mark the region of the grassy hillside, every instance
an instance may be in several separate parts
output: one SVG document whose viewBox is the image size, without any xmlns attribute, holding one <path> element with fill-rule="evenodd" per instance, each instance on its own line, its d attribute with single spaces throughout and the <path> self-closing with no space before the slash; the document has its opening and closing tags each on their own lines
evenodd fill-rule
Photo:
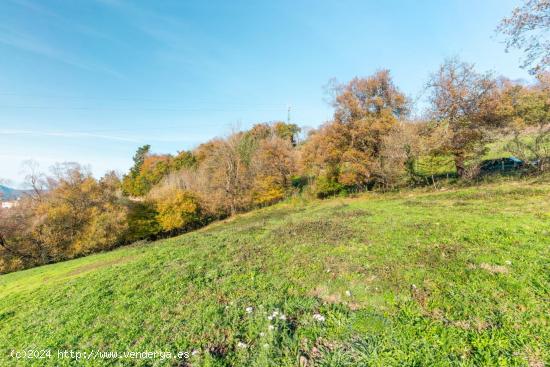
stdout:
<svg viewBox="0 0 550 367">
<path fill-rule="evenodd" d="M 550 288 L 550 184 L 518 182 L 433 192 L 419 191 L 396 194 L 367 194 L 358 198 L 335 199 L 312 203 L 290 202 L 241 216 L 179 237 L 11 274 L 0 276 L 0 365 L 43 365 L 244 366 L 380 366 L 507 365 L 542 366 L 550 363 L 550 330 L 548 308 Z M 99 358 L 77 361 L 59 357 L 57 350 L 86 352 L 101 351 L 147 351 L 194 352 L 190 358 Z M 10 358 L 11 351 L 51 349 L 52 358 L 38 359 Z"/>
</svg>

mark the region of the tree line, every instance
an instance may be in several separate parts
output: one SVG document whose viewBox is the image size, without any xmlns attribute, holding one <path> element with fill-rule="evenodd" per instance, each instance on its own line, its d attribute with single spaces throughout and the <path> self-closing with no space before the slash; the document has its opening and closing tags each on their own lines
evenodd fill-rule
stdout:
<svg viewBox="0 0 550 367">
<path fill-rule="evenodd" d="M 94 178 L 86 168 L 74 163 L 57 164 L 49 175 L 38 173 L 32 166 L 27 180 L 33 189 L 15 208 L 0 211 L 0 273 L 8 272 L 76 257 L 139 241 L 174 235 L 205 225 L 214 220 L 275 203 L 290 197 L 321 198 L 366 190 L 387 190 L 430 183 L 435 173 L 444 172 L 461 180 L 474 179 L 480 175 L 480 167 L 490 145 L 498 143 L 508 152 L 523 160 L 525 174 L 540 174 L 550 168 L 550 74 L 544 72 L 545 58 L 537 61 L 535 56 L 545 55 L 543 50 L 531 56 L 536 82 L 527 84 L 477 71 L 473 65 L 454 58 L 446 60 L 431 76 L 426 84 L 428 107 L 423 118 L 412 118 L 413 104 L 394 82 L 389 70 L 380 70 L 370 76 L 331 85 L 333 118 L 305 135 L 298 125 L 287 122 L 259 123 L 244 131 L 236 131 L 223 138 L 215 138 L 189 151 L 182 151 L 175 155 L 152 153 L 149 144 L 137 149 L 131 169 L 121 177 L 112 172 L 99 179 Z M 511 16 L 500 25 L 513 38 L 523 35 Z M 530 0 L 517 13 L 541 10 L 526 8 L 534 2 Z M 452 163 L 442 170 L 442 162 Z"/>
</svg>

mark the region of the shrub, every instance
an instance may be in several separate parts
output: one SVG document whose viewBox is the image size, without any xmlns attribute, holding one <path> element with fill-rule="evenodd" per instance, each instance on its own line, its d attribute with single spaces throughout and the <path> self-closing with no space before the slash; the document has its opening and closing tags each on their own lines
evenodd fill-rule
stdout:
<svg viewBox="0 0 550 367">
<path fill-rule="evenodd" d="M 199 224 L 201 219 L 200 214 L 200 207 L 197 198 L 191 193 L 184 190 L 177 189 L 170 194 L 158 200 L 155 205 L 158 213 L 157 218 L 159 224 L 164 231 L 176 231 L 194 227 Z"/>
<path fill-rule="evenodd" d="M 128 218 L 127 216 L 128 227 L 127 232 L 124 239 L 129 243 L 144 239 L 154 239 L 162 230 L 157 218 L 158 213 L 152 203 L 148 202 L 128 202 Z"/>
<path fill-rule="evenodd" d="M 253 195 L 254 199 L 254 203 L 261 205 L 269 205 L 281 200 L 285 197 L 285 190 L 282 186 L 278 181 L 276 177 L 271 176 L 267 176 L 256 180 L 255 187 Z"/>
<path fill-rule="evenodd" d="M 314 191 L 317 198 L 324 198 L 336 195 L 340 193 L 345 192 L 345 187 L 341 184 L 336 181 L 336 180 L 328 178 L 325 176 L 320 176 L 315 182 Z"/>
<path fill-rule="evenodd" d="M 72 247 L 72 255 L 87 254 L 103 250 L 111 249 L 121 244 L 124 240 L 123 235 L 128 227 L 127 218 L 127 211 L 124 207 L 112 205 L 106 205 L 101 208 L 93 207 L 90 212 L 90 219 L 83 231 L 77 238 Z"/>
</svg>

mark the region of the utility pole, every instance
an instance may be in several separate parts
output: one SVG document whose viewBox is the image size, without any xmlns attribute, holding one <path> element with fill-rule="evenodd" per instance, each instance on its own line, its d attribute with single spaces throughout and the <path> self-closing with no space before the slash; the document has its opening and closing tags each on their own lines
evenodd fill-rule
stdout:
<svg viewBox="0 0 550 367">
<path fill-rule="evenodd" d="M 291 118 L 291 105 L 288 105 L 287 116 L 287 123 L 290 124 Z"/>
</svg>

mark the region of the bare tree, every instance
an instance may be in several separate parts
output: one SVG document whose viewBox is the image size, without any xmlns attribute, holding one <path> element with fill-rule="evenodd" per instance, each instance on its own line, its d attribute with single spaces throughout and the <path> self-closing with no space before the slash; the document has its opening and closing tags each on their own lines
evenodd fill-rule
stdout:
<svg viewBox="0 0 550 367">
<path fill-rule="evenodd" d="M 546 69 L 550 62 L 550 42 L 549 38 L 550 20 L 550 0 L 525 0 L 522 6 L 515 8 L 510 16 L 503 19 L 496 30 L 507 37 L 505 43 L 507 51 L 513 48 L 521 50 L 525 53 L 525 57 L 522 67 L 529 69 L 530 73 L 536 74 Z"/>
<path fill-rule="evenodd" d="M 503 95 L 503 99 L 511 108 L 512 112 L 510 122 L 508 126 L 511 132 L 513 137 L 507 145 L 507 149 L 516 156 L 523 160 L 529 166 L 534 170 L 543 171 L 547 170 L 550 164 L 550 79 L 548 73 L 538 74 L 538 84 L 525 86 L 512 84 L 507 87 Z"/>
<path fill-rule="evenodd" d="M 22 163 L 22 172 L 25 173 L 25 181 L 26 185 L 30 187 L 32 192 L 31 195 L 34 199 L 40 200 L 42 197 L 44 192 L 47 190 L 48 182 L 46 175 L 40 171 L 40 167 L 37 161 L 31 160 L 27 160 Z"/>
<path fill-rule="evenodd" d="M 430 92 L 430 110 L 431 116 L 437 125 L 444 126 L 448 132 L 448 140 L 439 142 L 437 149 L 446 151 L 453 155 L 457 174 L 461 177 L 466 173 L 466 161 L 480 154 L 489 137 L 488 130 L 499 124 L 498 109 L 498 90 L 496 81 L 489 73 L 481 74 L 476 72 L 473 64 L 462 62 L 456 58 L 452 58 L 445 61 L 436 73 L 432 75 L 427 87 Z"/>
</svg>

